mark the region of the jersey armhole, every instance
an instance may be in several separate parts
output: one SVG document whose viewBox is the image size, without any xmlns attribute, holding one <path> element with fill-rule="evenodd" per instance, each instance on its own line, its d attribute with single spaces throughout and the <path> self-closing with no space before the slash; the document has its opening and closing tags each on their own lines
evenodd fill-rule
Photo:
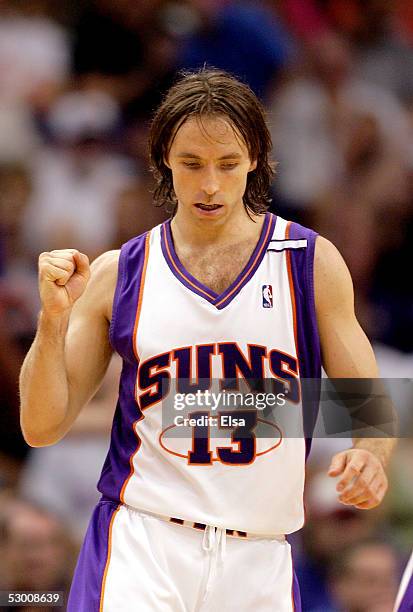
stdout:
<svg viewBox="0 0 413 612">
<path fill-rule="evenodd" d="M 120 298 L 124 285 L 125 279 L 125 262 L 124 249 L 125 245 L 123 245 L 120 252 L 118 266 L 118 273 L 116 286 L 114 295 L 112 311 L 112 315 L 110 323 L 109 332 L 109 338 L 111 345 L 116 352 L 120 352 L 117 349 L 115 338 L 116 337 L 115 330 L 117 324 L 118 316 L 118 310 Z"/>
<path fill-rule="evenodd" d="M 318 323 L 317 318 L 315 296 L 314 269 L 315 248 L 318 235 L 319 234 L 313 233 L 310 240 L 308 242 L 308 253 L 306 259 L 305 281 L 306 289 L 306 293 L 310 310 L 314 317 L 316 335 L 319 339 Z"/>
</svg>

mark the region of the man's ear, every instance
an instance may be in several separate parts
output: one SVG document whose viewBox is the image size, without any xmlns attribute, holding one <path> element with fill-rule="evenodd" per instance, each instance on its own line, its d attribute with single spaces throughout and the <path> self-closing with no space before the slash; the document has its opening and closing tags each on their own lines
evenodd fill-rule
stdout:
<svg viewBox="0 0 413 612">
<path fill-rule="evenodd" d="M 255 160 L 251 162 L 248 172 L 254 171 L 257 167 L 257 160 Z"/>
<path fill-rule="evenodd" d="M 163 162 L 167 168 L 171 170 L 171 167 L 167 158 L 164 155 Z"/>
</svg>

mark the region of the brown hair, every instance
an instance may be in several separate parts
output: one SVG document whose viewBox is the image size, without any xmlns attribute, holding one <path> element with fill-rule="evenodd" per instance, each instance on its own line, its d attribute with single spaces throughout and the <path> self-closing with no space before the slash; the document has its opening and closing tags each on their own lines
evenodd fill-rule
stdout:
<svg viewBox="0 0 413 612">
<path fill-rule="evenodd" d="M 265 212 L 270 201 L 269 194 L 272 179 L 274 175 L 275 164 L 268 159 L 273 145 L 266 122 L 264 108 L 250 88 L 226 72 L 210 68 L 204 68 L 197 72 L 182 72 L 179 79 L 169 90 L 154 116 L 149 135 L 149 152 L 151 168 L 157 183 L 154 193 L 154 198 L 157 205 L 172 205 L 175 213 L 177 204 L 173 188 L 172 172 L 165 164 L 174 136 L 183 123 L 190 117 L 201 118 L 207 116 L 221 116 L 226 117 L 245 142 L 251 161 L 257 161 L 257 168 L 248 173 L 246 189 L 243 199 L 246 210 L 256 214 Z"/>
</svg>

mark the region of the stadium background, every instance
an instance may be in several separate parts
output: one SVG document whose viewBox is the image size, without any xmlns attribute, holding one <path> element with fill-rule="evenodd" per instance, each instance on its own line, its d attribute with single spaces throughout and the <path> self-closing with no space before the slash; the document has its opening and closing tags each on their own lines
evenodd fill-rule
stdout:
<svg viewBox="0 0 413 612">
<path fill-rule="evenodd" d="M 39 252 L 71 246 L 86 252 L 92 258 L 165 219 L 166 211 L 154 208 L 151 199 L 152 179 L 147 167 L 146 138 L 149 117 L 178 69 L 209 65 L 226 69 L 248 82 L 265 104 L 274 141 L 274 158 L 279 162 L 270 209 L 314 228 L 338 245 L 353 275 L 358 318 L 374 343 L 383 378 L 412 378 L 413 350 L 413 290 L 410 253 L 413 235 L 413 4 L 407 0 L 264 0 L 256 2 L 221 0 L 0 0 L 0 589 L 67 589 L 78 547 L 97 494 L 95 485 L 107 448 L 120 364 L 114 359 L 103 386 L 66 439 L 53 448 L 28 449 L 19 433 L 17 384 L 19 368 L 34 334 L 38 309 L 36 266 Z M 307 524 L 293 540 L 305 612 L 332 612 L 336 610 L 384 612 L 390 610 L 403 563 L 413 543 L 413 444 L 407 436 L 400 444 L 390 470 L 391 486 L 385 503 L 377 510 L 362 513 L 336 503 L 333 483 L 324 475 L 332 453 L 346 444 L 338 440 L 317 440 L 309 466 L 306 498 Z M 413 404 L 409 388 L 400 383 L 394 393 L 406 408 Z"/>
</svg>

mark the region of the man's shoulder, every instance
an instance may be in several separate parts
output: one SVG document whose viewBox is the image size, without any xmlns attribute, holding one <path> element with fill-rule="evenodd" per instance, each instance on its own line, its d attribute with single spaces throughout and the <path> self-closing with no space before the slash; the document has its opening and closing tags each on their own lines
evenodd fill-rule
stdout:
<svg viewBox="0 0 413 612">
<path fill-rule="evenodd" d="M 123 243 L 120 250 L 121 258 L 122 259 L 133 257 L 135 255 L 139 256 L 140 253 L 144 253 L 149 242 L 153 244 L 154 239 L 159 236 L 164 223 L 155 226 L 134 237 Z"/>
<path fill-rule="evenodd" d="M 324 310 L 327 312 L 334 308 L 341 310 L 344 305 L 352 304 L 353 298 L 353 288 L 351 276 L 347 266 L 341 254 L 335 245 L 326 238 L 319 236 L 316 244 L 314 264 L 314 279 L 316 303 L 319 311 Z"/>
<path fill-rule="evenodd" d="M 111 273 L 116 273 L 120 255 L 120 249 L 116 249 L 105 252 L 99 256 L 92 262 L 91 267 L 92 274 L 96 277 L 97 276 L 107 275 Z"/>
<path fill-rule="evenodd" d="M 287 234 L 289 238 L 297 239 L 302 238 L 310 238 L 314 240 L 318 237 L 318 232 L 311 228 L 303 225 L 295 221 L 286 219 L 285 220 L 287 228 Z"/>
<path fill-rule="evenodd" d="M 148 229 L 140 234 L 129 239 L 129 240 L 122 244 L 121 250 L 125 250 L 125 248 L 141 243 L 143 243 L 147 240 L 148 236 L 153 236 L 160 232 L 162 228 L 166 222 L 159 224 Z"/>
<path fill-rule="evenodd" d="M 317 238 L 315 252 L 315 265 L 321 268 L 325 271 L 329 271 L 333 273 L 337 271 L 342 271 L 345 264 L 344 260 L 336 246 L 329 240 L 321 235 L 317 235 Z"/>
</svg>

